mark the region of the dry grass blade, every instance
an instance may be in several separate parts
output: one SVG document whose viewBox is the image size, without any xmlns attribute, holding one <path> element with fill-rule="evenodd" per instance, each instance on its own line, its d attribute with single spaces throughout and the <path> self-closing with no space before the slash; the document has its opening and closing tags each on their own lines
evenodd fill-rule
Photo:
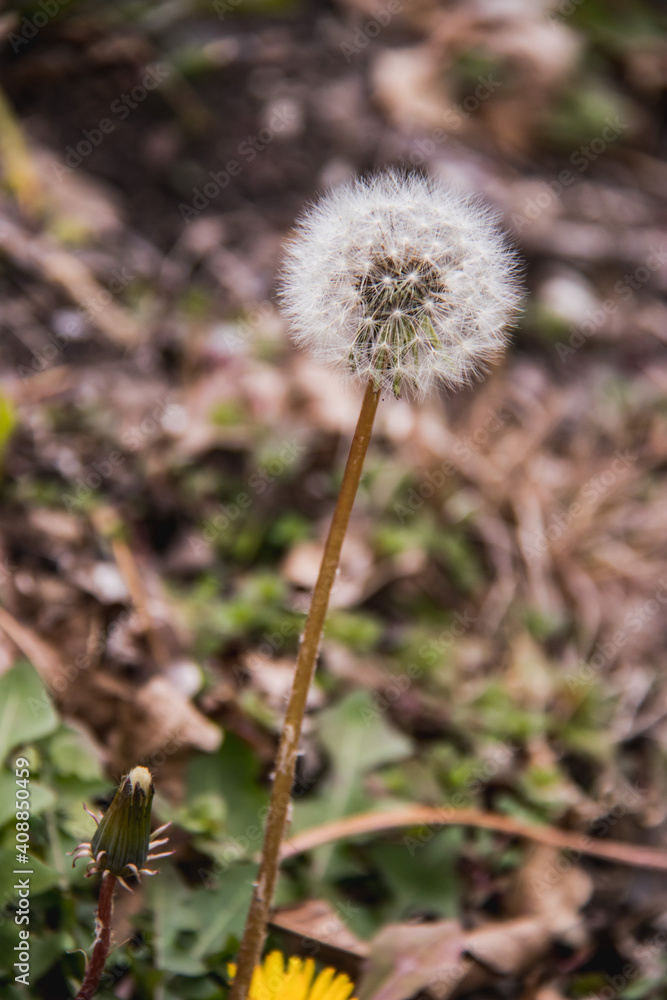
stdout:
<svg viewBox="0 0 667 1000">
<path fill-rule="evenodd" d="M 16 267 L 41 275 L 47 282 L 61 287 L 75 304 L 88 313 L 90 301 L 99 301 L 106 291 L 83 262 L 73 254 L 59 246 L 45 235 L 33 236 L 4 215 L 3 220 L 3 239 L 0 243 L 0 254 L 8 258 Z M 108 302 L 104 309 L 99 310 L 92 314 L 92 323 L 114 343 L 122 347 L 132 346 L 140 339 L 141 327 L 125 308 L 113 302 Z"/>
<path fill-rule="evenodd" d="M 523 838 L 563 850 L 575 851 L 588 856 L 601 858 L 625 865 L 667 871 L 667 851 L 657 848 L 614 841 L 598 841 L 583 833 L 573 833 L 548 826 L 520 822 L 510 817 L 488 813 L 473 809 L 442 808 L 416 805 L 385 812 L 370 812 L 358 814 L 314 827 L 299 834 L 284 843 L 282 853 L 284 859 L 341 839 L 407 827 L 460 825 L 489 830 Z"/>
</svg>

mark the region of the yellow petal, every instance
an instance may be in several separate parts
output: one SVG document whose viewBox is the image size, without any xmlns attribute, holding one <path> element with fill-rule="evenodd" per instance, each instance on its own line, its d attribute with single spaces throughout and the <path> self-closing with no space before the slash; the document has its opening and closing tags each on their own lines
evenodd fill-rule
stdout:
<svg viewBox="0 0 667 1000">
<path fill-rule="evenodd" d="M 309 997 L 310 987 L 315 968 L 313 960 L 309 958 L 305 963 L 299 958 L 293 957 L 289 959 L 288 972 L 283 992 L 284 996 L 280 1000 L 308 1000 Z"/>
<path fill-rule="evenodd" d="M 329 989 L 336 972 L 334 968 L 327 968 L 318 975 L 310 994 L 309 1000 L 328 1000 Z"/>
<path fill-rule="evenodd" d="M 327 994 L 326 1000 L 348 1000 L 353 990 L 353 984 L 349 978 L 343 974 L 339 974 L 332 984 L 330 989 Z"/>
<path fill-rule="evenodd" d="M 354 987 L 352 982 L 347 975 L 338 972 L 333 968 L 326 968 L 313 980 L 315 972 L 315 962 L 311 957 L 306 960 L 293 956 L 286 962 L 281 952 L 273 951 L 266 957 L 261 965 L 255 968 L 247 1000 L 349 1000 Z M 234 977 L 236 973 L 236 965 L 230 962 L 227 967 L 230 977 Z"/>
</svg>

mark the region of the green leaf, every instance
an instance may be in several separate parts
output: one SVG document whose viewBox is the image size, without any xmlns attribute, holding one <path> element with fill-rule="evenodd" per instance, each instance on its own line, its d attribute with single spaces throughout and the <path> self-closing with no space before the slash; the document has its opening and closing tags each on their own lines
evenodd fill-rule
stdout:
<svg viewBox="0 0 667 1000">
<path fill-rule="evenodd" d="M 222 952 L 230 934 L 240 937 L 251 896 L 253 882 L 257 869 L 257 865 L 237 865 L 221 875 L 219 887 L 213 890 L 202 889 L 195 892 L 180 880 L 173 868 L 165 865 L 159 877 L 151 881 L 148 891 L 149 900 L 155 915 L 155 947 L 157 967 L 162 970 L 186 976 L 203 975 L 208 970 L 204 958 Z"/>
<path fill-rule="evenodd" d="M 203 975 L 207 970 L 201 959 L 192 955 L 192 946 L 196 942 L 201 926 L 200 918 L 192 906 L 192 893 L 180 880 L 173 868 L 166 866 L 161 871 L 160 875 L 150 882 L 147 892 L 154 913 L 155 927 L 155 949 L 156 967 L 161 970 L 188 976 Z"/>
<path fill-rule="evenodd" d="M 406 757 L 412 752 L 412 745 L 408 738 L 391 728 L 366 691 L 358 691 L 349 695 L 336 706 L 321 713 L 319 717 L 319 731 L 321 740 L 333 759 L 338 779 L 349 779 L 354 775 Z"/>
<path fill-rule="evenodd" d="M 228 733 L 221 748 L 214 754 L 200 755 L 193 759 L 188 767 L 186 785 L 186 812 L 216 819 L 225 832 L 235 837 L 244 835 L 248 828 L 261 827 L 262 810 L 268 800 L 268 794 L 258 785 L 259 763 L 248 744 Z"/>
<path fill-rule="evenodd" d="M 200 958 L 219 953 L 230 935 L 240 938 L 242 934 L 246 915 L 258 866 L 254 864 L 241 864 L 231 867 L 221 875 L 219 888 L 212 890 L 202 890 L 192 895 L 192 904 L 200 916 L 202 928 L 192 949 L 192 953 L 195 957 Z"/>
<path fill-rule="evenodd" d="M 320 738 L 332 760 L 332 778 L 322 794 L 303 803 L 295 803 L 293 829 L 298 830 L 369 808 L 368 796 L 364 788 L 364 774 L 379 766 L 407 757 L 412 751 L 412 745 L 406 737 L 391 728 L 366 691 L 358 691 L 349 695 L 336 706 L 321 713 L 319 730 Z M 327 871 L 336 845 L 326 845 L 316 852 L 316 872 L 322 878 Z"/>
<path fill-rule="evenodd" d="M 17 747 L 47 735 L 58 727 L 58 718 L 43 684 L 33 666 L 26 662 L 19 662 L 0 678 L 0 761 L 4 760 L 9 752 Z"/>
<path fill-rule="evenodd" d="M 57 933 L 50 933 L 42 931 L 37 939 L 32 934 L 30 943 L 31 965 L 30 974 L 32 980 L 36 980 L 45 974 L 58 960 L 62 954 L 75 948 L 75 942 L 71 935 L 61 931 Z"/>
<path fill-rule="evenodd" d="M 3 770 L 0 774 L 0 828 L 15 816 L 15 803 L 16 779 L 14 773 Z M 52 790 L 36 782 L 30 781 L 29 785 L 30 797 L 28 801 L 31 816 L 36 816 L 53 807 L 57 800 Z"/>
<path fill-rule="evenodd" d="M 460 910 L 460 886 L 457 870 L 464 840 L 464 830 L 459 827 L 434 832 L 430 829 L 404 831 L 400 841 L 392 842 L 380 841 L 366 846 L 364 852 L 377 866 L 392 893 L 392 904 L 382 909 L 384 920 L 407 920 L 419 911 L 428 910 L 436 913 L 441 917 L 455 917 Z"/>
<path fill-rule="evenodd" d="M 0 850 L 0 899 L 18 899 L 18 891 L 15 887 L 19 880 L 29 880 L 30 899 L 39 894 L 57 885 L 60 877 L 58 872 L 50 868 L 29 853 L 29 864 L 24 865 L 15 863 L 17 856 L 15 850 L 5 848 Z M 14 874 L 14 869 L 21 870 L 21 874 Z M 30 874 L 23 872 L 24 867 Z"/>
<path fill-rule="evenodd" d="M 93 743 L 87 735 L 69 727 L 62 726 L 49 742 L 49 759 L 60 775 L 75 777 L 84 781 L 94 781 L 102 778 L 102 772 Z"/>
</svg>

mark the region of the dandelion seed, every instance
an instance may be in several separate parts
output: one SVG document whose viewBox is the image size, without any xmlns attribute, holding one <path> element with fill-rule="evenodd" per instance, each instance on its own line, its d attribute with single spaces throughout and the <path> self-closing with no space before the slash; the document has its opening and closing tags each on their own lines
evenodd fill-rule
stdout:
<svg viewBox="0 0 667 1000">
<path fill-rule="evenodd" d="M 517 260 L 490 211 L 471 198 L 424 177 L 389 172 L 335 188 L 303 214 L 286 254 L 281 291 L 283 309 L 297 343 L 310 351 L 314 358 L 362 381 L 421 397 L 437 382 L 451 388 L 460 387 L 483 373 L 506 345 L 506 328 L 518 311 L 520 296 L 517 280 Z"/>
</svg>

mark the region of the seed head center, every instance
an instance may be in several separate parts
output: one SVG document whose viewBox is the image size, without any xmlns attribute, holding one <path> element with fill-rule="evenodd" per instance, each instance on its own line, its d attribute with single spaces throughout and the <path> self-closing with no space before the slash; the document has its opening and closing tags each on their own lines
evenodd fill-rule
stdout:
<svg viewBox="0 0 667 1000">
<path fill-rule="evenodd" d="M 418 323 L 424 314 L 426 303 L 443 292 L 443 282 L 433 265 L 429 262 L 413 257 L 399 259 L 395 256 L 377 255 L 365 272 L 358 277 L 357 286 L 363 305 L 365 318 L 370 319 L 376 337 L 382 340 L 382 328 L 391 323 L 402 320 L 411 320 Z"/>
</svg>

